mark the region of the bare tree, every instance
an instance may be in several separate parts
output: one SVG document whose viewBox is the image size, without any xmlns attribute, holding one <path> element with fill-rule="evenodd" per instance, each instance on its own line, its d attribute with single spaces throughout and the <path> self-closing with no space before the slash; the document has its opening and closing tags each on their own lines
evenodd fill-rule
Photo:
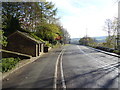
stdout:
<svg viewBox="0 0 120 90">
<path fill-rule="evenodd" d="M 108 37 L 112 36 L 111 35 L 112 25 L 112 21 L 110 19 L 106 19 L 104 29 L 108 34 Z"/>
<path fill-rule="evenodd" d="M 117 39 L 116 41 L 117 35 L 118 22 L 118 18 L 115 17 L 113 20 L 109 19 L 106 19 L 104 29 L 108 34 L 108 36 L 106 40 L 107 47 L 114 48 L 118 47 L 117 46 L 117 42 L 116 44 Z"/>
</svg>

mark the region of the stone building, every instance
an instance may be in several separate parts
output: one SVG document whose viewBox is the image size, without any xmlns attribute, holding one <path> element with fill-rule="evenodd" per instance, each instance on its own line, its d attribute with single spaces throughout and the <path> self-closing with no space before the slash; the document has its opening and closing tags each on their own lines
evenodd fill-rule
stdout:
<svg viewBox="0 0 120 90">
<path fill-rule="evenodd" d="M 8 37 L 8 41 L 7 39 L 8 43 L 6 49 L 12 51 L 21 53 L 33 56 L 34 57 L 38 56 L 43 52 L 44 46 L 45 43 L 43 41 L 37 40 L 28 33 L 23 32 L 19 31 L 17 31 L 15 32 L 9 36 Z"/>
</svg>

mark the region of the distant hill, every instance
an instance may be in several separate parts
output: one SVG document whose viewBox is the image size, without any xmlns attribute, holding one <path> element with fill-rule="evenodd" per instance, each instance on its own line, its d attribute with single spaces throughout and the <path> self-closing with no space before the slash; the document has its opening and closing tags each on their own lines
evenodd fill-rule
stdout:
<svg viewBox="0 0 120 90">
<path fill-rule="evenodd" d="M 91 37 L 94 38 L 99 42 L 105 42 L 105 40 L 107 36 L 101 36 L 97 37 Z M 71 38 L 71 43 L 74 44 L 79 44 L 79 42 L 80 38 Z"/>
<path fill-rule="evenodd" d="M 79 42 L 80 38 L 71 38 L 71 43 L 74 44 L 79 44 Z"/>
<path fill-rule="evenodd" d="M 94 38 L 99 42 L 105 42 L 105 40 L 107 36 L 101 36 L 99 37 L 92 37 Z"/>
</svg>

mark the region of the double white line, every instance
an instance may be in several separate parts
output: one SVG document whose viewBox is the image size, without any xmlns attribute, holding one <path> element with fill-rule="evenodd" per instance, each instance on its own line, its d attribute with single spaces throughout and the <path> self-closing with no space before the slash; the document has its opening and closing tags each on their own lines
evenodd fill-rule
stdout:
<svg viewBox="0 0 120 90">
<path fill-rule="evenodd" d="M 56 90 L 57 88 L 57 81 L 58 75 L 57 77 L 58 71 L 58 66 L 60 62 L 60 73 L 61 71 L 60 75 L 61 73 L 60 77 L 61 75 L 62 88 L 66 89 L 66 87 L 64 77 L 63 71 L 62 60 L 63 54 L 65 50 L 66 49 L 63 49 L 58 56 L 55 66 L 54 80 L 54 83 L 53 88 Z"/>
</svg>

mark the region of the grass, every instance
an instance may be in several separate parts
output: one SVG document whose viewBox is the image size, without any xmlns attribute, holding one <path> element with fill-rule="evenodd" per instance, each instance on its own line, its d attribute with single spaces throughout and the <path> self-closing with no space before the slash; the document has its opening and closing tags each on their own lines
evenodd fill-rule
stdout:
<svg viewBox="0 0 120 90">
<path fill-rule="evenodd" d="M 118 54 L 119 55 L 120 55 L 120 51 L 118 50 L 113 49 L 105 47 L 97 46 L 90 46 L 90 47 L 102 50 L 109 52 Z M 106 48 L 108 49 L 105 49 Z"/>
<path fill-rule="evenodd" d="M 72 44 L 70 44 L 65 44 L 65 46 L 68 46 Z"/>
<path fill-rule="evenodd" d="M 52 48 L 58 48 L 62 46 L 63 45 L 59 43 L 57 44 L 52 46 Z"/>
</svg>

